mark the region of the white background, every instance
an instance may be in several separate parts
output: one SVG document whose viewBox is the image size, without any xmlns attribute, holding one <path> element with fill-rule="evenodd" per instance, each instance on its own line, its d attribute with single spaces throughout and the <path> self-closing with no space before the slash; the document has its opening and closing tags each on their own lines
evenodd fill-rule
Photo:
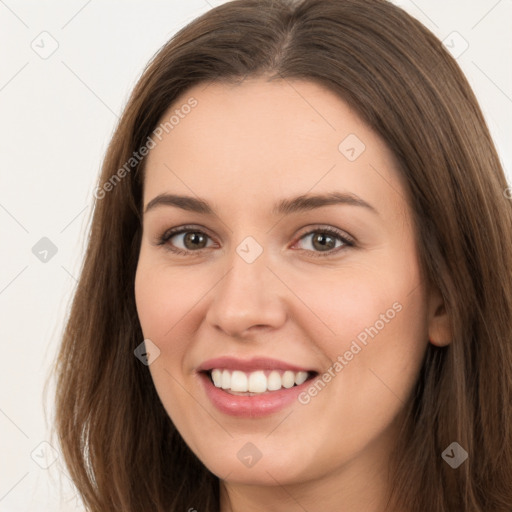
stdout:
<svg viewBox="0 0 512 512">
<path fill-rule="evenodd" d="M 114 127 L 131 90 L 148 60 L 183 25 L 221 2 L 197 0 L 125 1 L 74 0 L 65 2 L 0 0 L 0 148 L 1 162 L 0 221 L 2 241 L 0 287 L 1 334 L 0 385 L 0 512 L 78 510 L 57 448 L 39 443 L 51 441 L 52 387 L 48 392 L 48 403 L 43 402 L 43 387 L 55 355 L 83 255 L 94 190 L 102 159 Z M 470 44 L 458 60 L 478 96 L 511 183 L 512 99 L 512 0 L 507 0 L 401 0 L 396 2 L 421 21 L 442 40 L 455 30 Z M 49 237 L 59 251 L 45 264 L 32 254 L 32 247 L 43 237 Z M 57 50 L 46 59 L 41 58 L 30 45 L 51 49 L 52 37 L 58 44 Z M 48 470 L 35 463 L 51 462 L 53 453 L 57 458 Z"/>
</svg>

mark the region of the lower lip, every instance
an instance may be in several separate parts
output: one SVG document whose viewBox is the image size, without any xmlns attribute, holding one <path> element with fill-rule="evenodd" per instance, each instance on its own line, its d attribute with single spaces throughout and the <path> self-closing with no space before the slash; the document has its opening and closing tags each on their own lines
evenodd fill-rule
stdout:
<svg viewBox="0 0 512 512">
<path fill-rule="evenodd" d="M 298 395 L 307 387 L 311 384 L 312 379 L 309 379 L 300 385 L 260 394 L 251 396 L 233 395 L 215 386 L 212 382 L 208 374 L 199 372 L 199 376 L 203 383 L 206 393 L 214 405 L 223 413 L 235 416 L 249 418 L 256 418 L 272 414 L 283 409 L 298 399 Z"/>
</svg>

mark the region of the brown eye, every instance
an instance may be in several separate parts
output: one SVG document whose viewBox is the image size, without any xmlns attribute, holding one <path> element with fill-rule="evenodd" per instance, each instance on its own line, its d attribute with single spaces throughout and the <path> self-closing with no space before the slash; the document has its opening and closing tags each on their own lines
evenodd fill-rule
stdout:
<svg viewBox="0 0 512 512">
<path fill-rule="evenodd" d="M 197 232 L 186 232 L 183 239 L 183 243 L 186 249 L 191 249 L 204 248 L 206 243 L 206 237 L 203 233 Z"/>
<path fill-rule="evenodd" d="M 207 247 L 207 242 L 210 237 L 202 231 L 191 228 L 184 227 L 168 231 L 159 238 L 158 245 L 164 245 L 169 250 L 178 254 L 187 254 L 199 251 Z"/>
<path fill-rule="evenodd" d="M 302 236 L 298 241 L 310 240 L 301 249 L 311 252 L 316 256 L 330 255 L 339 252 L 341 249 L 354 246 L 354 243 L 352 239 L 338 231 L 331 228 L 323 228 L 311 231 Z"/>
<path fill-rule="evenodd" d="M 300 250 L 306 251 L 313 256 L 327 256 L 335 254 L 342 250 L 355 245 L 354 240 L 347 235 L 332 228 L 320 228 L 309 232 L 300 237 L 299 242 L 309 239 L 305 247 L 300 248 Z M 159 238 L 158 245 L 163 245 L 170 251 L 182 255 L 189 255 L 193 253 L 198 253 L 203 249 L 208 248 L 208 240 L 212 238 L 202 231 L 191 227 L 185 226 L 169 230 Z"/>
</svg>

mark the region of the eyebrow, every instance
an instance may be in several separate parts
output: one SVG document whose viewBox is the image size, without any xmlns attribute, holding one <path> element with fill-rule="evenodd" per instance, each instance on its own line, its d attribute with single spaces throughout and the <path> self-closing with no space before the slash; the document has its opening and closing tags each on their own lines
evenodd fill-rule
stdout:
<svg viewBox="0 0 512 512">
<path fill-rule="evenodd" d="M 332 193 L 312 195 L 308 194 L 284 199 L 275 204 L 272 210 L 272 215 L 288 215 L 292 213 L 307 211 L 325 206 L 334 205 L 345 205 L 356 206 L 365 208 L 378 215 L 378 211 L 371 205 L 359 197 L 351 193 L 333 192 Z M 189 196 L 176 195 L 172 194 L 160 194 L 150 201 L 143 212 L 145 213 L 159 206 L 173 206 L 188 211 L 208 215 L 215 215 L 214 209 L 210 206 L 206 200 Z"/>
</svg>

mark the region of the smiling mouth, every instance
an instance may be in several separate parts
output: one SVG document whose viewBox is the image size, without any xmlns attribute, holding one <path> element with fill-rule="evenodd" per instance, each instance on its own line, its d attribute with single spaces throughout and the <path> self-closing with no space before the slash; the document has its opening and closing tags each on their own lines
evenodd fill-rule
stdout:
<svg viewBox="0 0 512 512">
<path fill-rule="evenodd" d="M 217 368 L 202 372 L 207 375 L 215 387 L 223 390 L 231 395 L 252 396 L 259 395 L 290 388 L 300 385 L 318 375 L 317 372 L 311 371 L 269 370 L 258 370 L 250 372 Z"/>
</svg>

